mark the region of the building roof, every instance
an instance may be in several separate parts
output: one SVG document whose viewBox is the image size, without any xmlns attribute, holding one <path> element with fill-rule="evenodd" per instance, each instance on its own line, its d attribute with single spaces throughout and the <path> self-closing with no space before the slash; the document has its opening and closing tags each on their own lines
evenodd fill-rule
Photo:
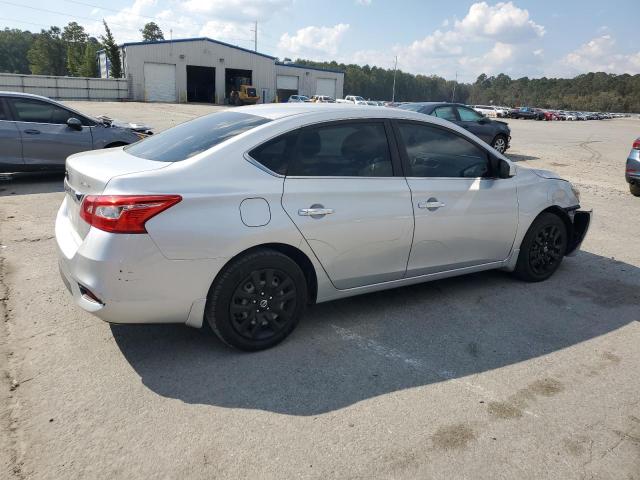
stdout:
<svg viewBox="0 0 640 480">
<path fill-rule="evenodd" d="M 280 62 L 276 62 L 276 66 L 289 67 L 304 69 L 313 70 L 344 74 L 345 72 L 342 70 L 311 66 L 299 64 L 291 63 Z"/>
<path fill-rule="evenodd" d="M 146 45 L 150 45 L 168 43 L 195 42 L 198 41 L 205 41 L 235 49 L 267 58 L 274 60 L 277 58 L 275 57 L 238 46 L 230 44 L 217 40 L 212 39 L 207 37 L 198 37 L 194 38 L 176 39 L 168 40 L 164 40 L 141 42 L 130 42 L 122 44 L 121 47 L 124 48 L 130 46 Z"/>
</svg>

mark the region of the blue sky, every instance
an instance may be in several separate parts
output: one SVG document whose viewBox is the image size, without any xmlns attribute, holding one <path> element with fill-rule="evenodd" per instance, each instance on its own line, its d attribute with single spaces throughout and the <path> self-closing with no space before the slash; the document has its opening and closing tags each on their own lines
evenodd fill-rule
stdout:
<svg viewBox="0 0 640 480">
<path fill-rule="evenodd" d="M 621 73 L 640 73 L 640 44 L 637 40 L 636 13 L 638 3 L 626 0 L 606 3 L 590 0 L 550 0 L 499 2 L 492 1 L 374 0 L 326 0 L 322 2 L 307 0 L 108 0 L 0 0 L 0 27 L 16 27 L 36 31 L 49 25 L 63 25 L 71 21 L 82 23 L 93 36 L 102 33 L 101 18 L 106 19 L 119 42 L 140 40 L 139 28 L 147 21 L 155 20 L 169 37 L 170 29 L 174 38 L 208 36 L 249 48 L 253 47 L 253 21 L 258 20 L 258 47 L 260 51 L 281 57 L 298 57 L 391 67 L 397 54 L 399 67 L 412 73 L 433 74 L 472 82 L 480 73 L 493 74 L 503 72 L 515 77 L 570 76 L 593 70 Z"/>
</svg>

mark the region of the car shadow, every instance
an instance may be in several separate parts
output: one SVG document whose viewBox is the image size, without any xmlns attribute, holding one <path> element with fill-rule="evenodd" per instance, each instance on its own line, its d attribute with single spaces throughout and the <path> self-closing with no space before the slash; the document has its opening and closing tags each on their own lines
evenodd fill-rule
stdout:
<svg viewBox="0 0 640 480">
<path fill-rule="evenodd" d="M 14 173 L 10 174 L 0 173 L 0 197 L 4 196 L 21 195 L 61 192 L 64 192 L 64 171 L 53 173 L 49 172 L 27 173 Z"/>
<path fill-rule="evenodd" d="M 505 155 L 512 161 L 517 162 L 534 160 L 538 160 L 540 158 L 536 156 L 528 155 L 516 154 L 506 153 Z"/>
<path fill-rule="evenodd" d="M 518 281 L 503 272 L 493 271 L 386 291 L 318 305 L 312 308 L 290 338 L 275 348 L 252 354 L 242 353 L 226 347 L 211 334 L 179 325 L 111 325 L 112 333 L 125 358 L 140 376 L 143 384 L 159 395 L 189 403 L 262 410 L 291 415 L 308 416 L 329 412 L 387 393 L 481 373 L 532 359 L 573 346 L 613 331 L 638 320 L 640 268 L 597 255 L 583 252 L 564 262 L 560 270 L 546 282 L 530 284 Z"/>
</svg>

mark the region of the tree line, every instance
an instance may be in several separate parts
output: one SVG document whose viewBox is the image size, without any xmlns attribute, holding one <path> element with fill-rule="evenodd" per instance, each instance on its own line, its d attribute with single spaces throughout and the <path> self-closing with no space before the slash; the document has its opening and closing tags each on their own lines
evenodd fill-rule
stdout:
<svg viewBox="0 0 640 480">
<path fill-rule="evenodd" d="M 0 31 L 0 72 L 41 75 L 99 77 L 97 54 L 103 48 L 108 59 L 111 78 L 122 78 L 122 67 L 119 47 L 107 23 L 103 20 L 105 33 L 98 38 L 89 36 L 84 27 L 76 22 L 71 22 L 63 28 L 53 26 L 38 33 L 16 29 L 5 28 Z M 140 30 L 143 41 L 155 41 L 164 39 L 163 32 L 155 22 L 149 22 Z"/>
<path fill-rule="evenodd" d="M 571 79 L 555 78 L 511 78 L 503 73 L 496 76 L 480 75 L 474 83 L 460 83 L 435 75 L 412 74 L 398 70 L 395 74 L 395 101 L 453 101 L 470 104 L 489 104 L 509 106 L 530 106 L 571 110 L 627 112 L 640 112 L 640 75 L 618 75 L 601 72 L 583 74 Z M 0 31 L 0 72 L 29 74 L 98 77 L 97 51 L 104 48 L 112 78 L 119 78 L 123 75 L 119 47 L 107 23 L 103 21 L 105 32 L 97 38 L 89 36 L 82 25 L 72 22 L 62 28 L 53 26 L 38 33 L 8 28 Z M 344 93 L 358 95 L 375 100 L 391 100 L 394 81 L 394 69 L 330 62 L 320 62 L 298 59 L 295 63 L 323 68 L 337 69 L 345 72 Z M 164 40 L 163 32 L 155 22 L 148 22 L 140 31 L 143 42 Z"/>
<path fill-rule="evenodd" d="M 573 78 L 531 78 L 525 77 L 514 79 L 505 74 L 494 76 L 480 75 L 474 83 L 461 83 L 445 79 L 436 75 L 415 75 L 398 70 L 396 74 L 395 89 L 395 101 L 452 101 L 469 104 L 489 104 L 514 107 L 525 106 L 583 111 L 640 112 L 640 75 L 623 74 L 619 75 L 600 72 L 593 72 L 580 75 Z M 322 68 L 338 69 L 345 72 L 344 95 L 360 95 L 368 99 L 381 100 L 391 100 L 393 86 L 394 70 L 390 69 L 333 62 L 316 62 L 298 58 L 294 63 Z"/>
</svg>

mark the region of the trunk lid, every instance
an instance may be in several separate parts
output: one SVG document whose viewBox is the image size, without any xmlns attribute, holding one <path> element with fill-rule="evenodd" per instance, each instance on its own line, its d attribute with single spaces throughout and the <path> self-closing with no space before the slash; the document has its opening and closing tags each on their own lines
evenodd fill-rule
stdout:
<svg viewBox="0 0 640 480">
<path fill-rule="evenodd" d="M 66 215 L 71 226 L 80 238 L 84 239 L 89 231 L 90 227 L 80 216 L 80 208 L 82 201 L 86 195 L 98 195 L 102 193 L 110 180 L 118 176 L 159 169 L 172 165 L 171 163 L 144 159 L 126 153 L 122 147 L 86 152 L 70 156 L 67 160 L 64 184 L 67 202 Z"/>
</svg>

